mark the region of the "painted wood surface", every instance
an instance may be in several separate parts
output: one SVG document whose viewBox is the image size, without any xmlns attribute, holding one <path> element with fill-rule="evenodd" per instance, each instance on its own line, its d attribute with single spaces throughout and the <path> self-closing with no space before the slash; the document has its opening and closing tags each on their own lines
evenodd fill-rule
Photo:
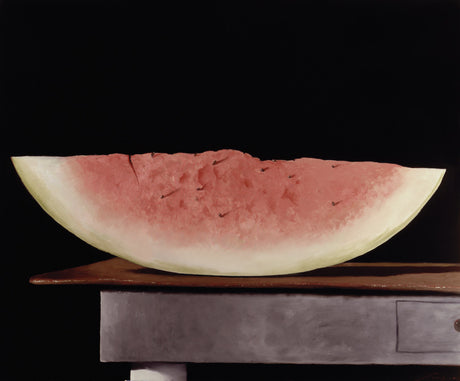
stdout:
<svg viewBox="0 0 460 381">
<path fill-rule="evenodd" d="M 396 306 L 398 329 L 398 344 L 397 348 L 398 352 L 417 353 L 457 353 L 460 357 L 460 333 L 456 327 L 460 318 L 460 299 L 457 302 L 440 300 L 436 301 L 424 300 L 398 300 Z"/>
<path fill-rule="evenodd" d="M 130 380 L 126 381 L 187 381 L 187 370 L 185 364 L 163 363 L 135 363 L 132 368 L 130 372 Z"/>
<path fill-rule="evenodd" d="M 460 333 L 454 329 L 455 320 L 460 318 L 460 297 L 388 296 L 341 296 L 294 293 L 193 293 L 126 291 L 102 291 L 101 296 L 101 334 L 100 355 L 102 361 L 139 362 L 159 361 L 164 362 L 343 364 L 419 364 L 460 365 L 460 354 L 457 350 L 460 342 Z"/>
</svg>

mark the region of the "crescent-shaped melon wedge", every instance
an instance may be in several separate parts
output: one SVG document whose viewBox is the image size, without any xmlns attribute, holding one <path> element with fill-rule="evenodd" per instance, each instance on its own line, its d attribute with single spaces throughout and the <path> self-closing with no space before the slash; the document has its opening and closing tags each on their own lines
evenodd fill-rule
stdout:
<svg viewBox="0 0 460 381">
<path fill-rule="evenodd" d="M 445 173 L 444 169 L 403 167 L 394 164 L 324 160 L 307 158 L 263 161 L 234 149 L 193 153 L 128 155 L 120 154 L 59 157 L 39 156 L 12 157 L 15 167 L 24 184 L 43 209 L 59 223 L 83 240 L 101 250 L 145 266 L 178 273 L 250 276 L 296 273 L 337 264 L 366 253 L 387 240 L 403 228 L 415 217 L 437 189 Z"/>
</svg>

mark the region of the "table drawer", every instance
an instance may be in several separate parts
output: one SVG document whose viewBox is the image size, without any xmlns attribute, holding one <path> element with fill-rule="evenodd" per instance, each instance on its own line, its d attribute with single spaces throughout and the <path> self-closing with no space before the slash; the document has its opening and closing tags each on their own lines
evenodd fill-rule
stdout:
<svg viewBox="0 0 460 381">
<path fill-rule="evenodd" d="M 460 303 L 452 302 L 446 302 L 407 301 L 399 300 L 396 303 L 397 313 L 397 352 L 426 353 L 460 352 L 460 322 L 456 321 L 460 319 Z"/>
</svg>

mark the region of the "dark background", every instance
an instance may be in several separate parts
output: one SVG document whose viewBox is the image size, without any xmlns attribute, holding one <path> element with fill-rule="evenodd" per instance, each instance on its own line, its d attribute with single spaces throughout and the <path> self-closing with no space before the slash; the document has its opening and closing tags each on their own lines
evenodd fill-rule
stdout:
<svg viewBox="0 0 460 381">
<path fill-rule="evenodd" d="M 459 45 L 459 3 L 452 0 L 363 0 L 335 1 L 321 0 L 166 2 L 63 0 L 4 0 L 0 3 L 1 115 L 2 218 L 4 222 L 1 276 L 3 331 L 2 379 L 16 380 L 121 380 L 128 377 L 128 364 L 98 364 L 98 290 L 90 287 L 40 287 L 28 285 L 30 275 L 102 260 L 111 257 L 83 243 L 49 218 L 29 195 L 14 172 L 8 157 L 15 155 L 54 155 L 196 151 L 233 147 L 266 159 L 288 159 L 303 156 L 333 159 L 393 162 L 404 165 L 448 168 L 442 186 L 419 215 L 405 230 L 358 261 L 458 262 L 460 258 L 460 206 Z M 441 379 L 443 372 L 454 372 L 454 368 L 406 367 L 390 374 L 387 368 L 298 366 L 291 368 L 255 365 L 238 367 L 194 367 L 190 376 L 204 380 L 206 373 L 222 374 L 222 380 L 259 378 L 299 380 L 313 373 L 331 381 L 339 371 L 343 378 L 375 379 L 376 375 L 390 380 Z"/>
</svg>

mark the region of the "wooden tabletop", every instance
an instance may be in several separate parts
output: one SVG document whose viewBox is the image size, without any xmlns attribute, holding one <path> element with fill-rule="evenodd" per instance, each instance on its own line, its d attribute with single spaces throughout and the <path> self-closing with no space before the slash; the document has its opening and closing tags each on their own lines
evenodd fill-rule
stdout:
<svg viewBox="0 0 460 381">
<path fill-rule="evenodd" d="M 31 284 L 42 285 L 99 285 L 127 287 L 133 286 L 144 287 L 169 288 L 242 289 L 303 289 L 307 290 L 324 289 L 380 291 L 409 292 L 428 292 L 460 294 L 460 264 L 436 263 L 355 263 L 351 262 L 299 274 L 279 276 L 247 277 L 208 276 L 175 274 L 143 267 L 119 258 L 111 259 L 91 264 L 33 276 L 30 280 Z"/>
</svg>

